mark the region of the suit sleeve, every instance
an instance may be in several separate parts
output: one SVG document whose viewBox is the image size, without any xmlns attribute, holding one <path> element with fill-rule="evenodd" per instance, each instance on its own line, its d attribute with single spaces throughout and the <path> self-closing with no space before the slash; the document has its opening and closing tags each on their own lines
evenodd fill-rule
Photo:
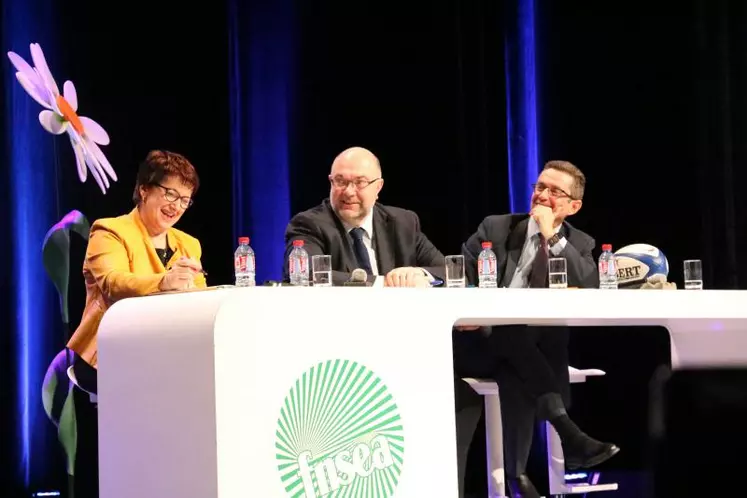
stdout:
<svg viewBox="0 0 747 498">
<path fill-rule="evenodd" d="M 462 246 L 462 252 L 465 262 L 465 275 L 467 285 L 471 285 L 478 286 L 477 262 L 479 255 L 482 250 L 482 241 L 491 240 L 488 234 L 487 219 L 484 219 L 478 227 L 477 231 L 471 235 L 468 239 Z"/>
<path fill-rule="evenodd" d="M 418 216 L 414 214 L 415 218 L 416 242 L 416 256 L 417 266 L 426 270 L 434 277 L 441 280 L 445 280 L 445 268 L 444 255 L 440 252 L 420 229 L 420 224 Z"/>
<path fill-rule="evenodd" d="M 302 214 L 298 215 L 291 219 L 286 229 L 285 236 L 285 247 L 283 269 L 283 282 L 290 282 L 289 267 L 289 258 L 290 254 L 293 249 L 293 241 L 298 240 L 303 240 L 305 249 L 309 255 L 309 265 L 311 265 L 311 258 L 316 255 L 329 254 L 329 251 L 325 250 L 324 240 L 319 229 L 310 217 Z M 341 285 L 350 279 L 350 273 L 332 270 L 332 277 L 333 285 Z M 369 281 L 376 277 L 369 276 Z M 311 274 L 311 267 L 309 271 Z"/>
<path fill-rule="evenodd" d="M 144 296 L 158 291 L 161 282 L 165 274 L 141 275 L 136 275 L 130 271 L 129 257 L 123 240 L 117 232 L 101 224 L 94 223 L 90 233 L 86 257 L 86 266 L 94 278 L 103 295 L 111 301 L 115 301 L 129 297 Z"/>
<path fill-rule="evenodd" d="M 592 238 L 584 239 L 585 245 L 578 247 L 574 246 L 568 239 L 564 249 L 560 252 L 559 256 L 566 259 L 569 286 L 577 286 L 581 288 L 599 288 L 599 280 L 598 269 L 593 257 L 592 251 L 595 246 L 595 240 Z"/>
</svg>

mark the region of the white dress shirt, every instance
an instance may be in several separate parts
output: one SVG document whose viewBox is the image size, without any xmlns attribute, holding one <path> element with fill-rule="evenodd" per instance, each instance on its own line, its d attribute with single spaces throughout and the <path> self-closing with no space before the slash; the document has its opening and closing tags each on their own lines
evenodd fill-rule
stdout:
<svg viewBox="0 0 747 498">
<path fill-rule="evenodd" d="M 353 236 L 349 233 L 355 228 L 361 227 L 364 232 L 362 239 L 364 245 L 367 250 L 373 275 L 376 275 L 373 285 L 373 287 L 383 287 L 385 276 L 379 275 L 377 264 L 376 255 L 373 243 L 374 234 L 373 223 L 373 207 L 368 214 L 359 225 L 352 225 L 338 217 L 343 225 L 350 243 L 354 243 Z M 434 277 L 426 270 L 421 268 L 430 282 L 434 282 Z"/>
<path fill-rule="evenodd" d="M 529 276 L 537 251 L 540 249 L 539 238 L 535 236 L 541 232 L 536 221 L 530 217 L 527 227 L 527 232 L 524 244 L 520 258 L 516 266 L 515 272 L 509 286 L 511 288 L 525 288 L 529 287 Z M 563 237 L 560 241 L 550 248 L 549 252 L 556 257 L 561 253 L 567 244 L 567 240 Z M 559 225 L 553 230 L 556 234 L 560 231 L 561 225 Z"/>
</svg>

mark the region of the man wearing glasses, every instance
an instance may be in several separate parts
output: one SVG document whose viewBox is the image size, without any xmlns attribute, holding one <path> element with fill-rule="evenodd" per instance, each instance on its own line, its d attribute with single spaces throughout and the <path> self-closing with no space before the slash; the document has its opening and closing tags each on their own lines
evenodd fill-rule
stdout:
<svg viewBox="0 0 747 498">
<path fill-rule="evenodd" d="M 535 417 L 550 422 L 558 432 L 562 441 L 566 466 L 569 470 L 594 466 L 614 456 L 619 450 L 617 446 L 595 440 L 580 430 L 566 413 L 570 395 L 568 371 L 568 329 L 564 327 L 506 326 L 474 332 L 456 332 L 454 336 L 455 369 L 461 377 L 494 377 L 500 385 L 507 480 L 512 496 L 540 497 L 525 472 L 532 440 Z M 483 241 L 491 241 L 496 254 L 500 286 L 514 288 L 547 288 L 547 257 L 566 258 L 568 287 L 598 288 L 598 270 L 592 255 L 596 243 L 593 238 L 564 221 L 580 210 L 585 187 L 585 177 L 579 168 L 567 161 L 552 161 L 547 163 L 533 188 L 530 213 L 488 216 L 463 246 L 466 278 L 470 283 L 477 284 L 477 260 Z"/>
<path fill-rule="evenodd" d="M 325 254 L 331 256 L 333 285 L 340 285 L 349 280 L 353 270 L 360 268 L 366 271 L 370 284 L 397 287 L 426 287 L 438 279 L 444 279 L 444 257 L 420 230 L 419 219 L 414 212 L 381 204 L 376 201 L 384 183 L 379 162 L 375 155 L 362 147 L 352 147 L 339 154 L 334 160 L 329 177 L 331 194 L 320 205 L 293 216 L 287 227 L 285 237 L 286 246 L 284 270 L 284 280 L 289 280 L 288 259 L 295 240 L 302 240 L 310 257 Z"/>
</svg>

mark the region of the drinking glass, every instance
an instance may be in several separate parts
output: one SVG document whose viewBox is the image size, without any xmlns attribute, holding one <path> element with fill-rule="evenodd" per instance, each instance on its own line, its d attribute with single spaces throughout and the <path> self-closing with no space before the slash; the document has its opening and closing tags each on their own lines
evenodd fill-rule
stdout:
<svg viewBox="0 0 747 498">
<path fill-rule="evenodd" d="M 314 255 L 312 258 L 313 286 L 317 287 L 328 287 L 332 286 L 331 271 L 331 255 Z"/>
<path fill-rule="evenodd" d="M 702 267 L 701 260 L 685 260 L 683 264 L 684 266 L 684 288 L 687 290 L 703 290 Z"/>
<path fill-rule="evenodd" d="M 465 269 L 464 257 L 461 255 L 450 255 L 445 257 L 446 283 L 446 287 L 460 287 L 462 288 L 466 286 Z"/>
<path fill-rule="evenodd" d="M 566 259 L 561 257 L 562 258 L 552 258 L 548 259 L 548 266 L 549 288 L 562 289 L 567 288 L 567 264 Z"/>
</svg>

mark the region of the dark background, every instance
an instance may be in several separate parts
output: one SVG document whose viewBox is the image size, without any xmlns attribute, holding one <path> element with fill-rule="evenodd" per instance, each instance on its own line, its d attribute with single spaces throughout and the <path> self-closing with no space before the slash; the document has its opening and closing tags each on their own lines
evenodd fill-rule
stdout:
<svg viewBox="0 0 747 498">
<path fill-rule="evenodd" d="M 540 160 L 567 159 L 587 173 L 587 193 L 582 211 L 570 222 L 614 248 L 637 242 L 651 243 L 664 251 L 671 265 L 670 280 L 682 286 L 682 259 L 702 258 L 706 288 L 744 288 L 747 269 L 736 262 L 745 249 L 743 184 L 747 120 L 745 38 L 746 5 L 739 1 L 690 0 L 675 3 L 629 2 L 615 4 L 566 0 L 561 2 L 536 2 L 536 29 Z M 505 48 L 513 30 L 515 0 L 439 0 L 415 2 L 321 0 L 295 3 L 296 55 L 289 180 L 292 214 L 317 204 L 328 192 L 327 172 L 336 153 L 353 144 L 367 147 L 380 157 L 386 182 L 380 201 L 413 209 L 421 216 L 422 229 L 444 253 L 455 253 L 485 215 L 509 211 L 506 106 Z M 58 56 L 48 61 L 60 87 L 66 77 L 77 85 L 81 113 L 101 123 L 113 139 L 104 150 L 121 178 L 104 197 L 90 179 L 83 185 L 76 179 L 72 151 L 64 139 L 58 138 L 60 216 L 74 207 L 91 219 L 129 212 L 136 168 L 149 149 L 164 148 L 185 154 L 197 167 L 203 186 L 178 227 L 201 239 L 211 284 L 230 283 L 233 250 L 230 140 L 227 6 L 220 2 L 191 5 L 168 0 L 107 5 L 90 1 L 58 3 Z M 604 368 L 609 376 L 576 389 L 574 413 L 592 435 L 616 441 L 624 450 L 604 469 L 640 471 L 647 463 L 645 435 L 648 380 L 656 365 L 669 361 L 664 332 L 648 329 L 576 330 L 571 345 L 574 366 Z M 0 284 L 2 311 L 0 346 L 0 489 L 21 493 L 23 479 L 17 457 L 15 359 L 16 334 L 11 306 L 14 289 L 9 275 Z M 50 459 L 32 461 L 32 489 L 61 488 L 62 466 L 51 424 L 37 421 L 37 430 L 46 432 Z M 74 247 L 73 282 L 70 290 L 72 323 L 77 323 L 85 295 L 76 265 L 82 261 L 83 245 Z M 7 181 L 1 181 L 2 215 L 9 213 Z M 0 243 L 0 258 L 11 261 L 10 247 Z M 28 43 L 8 48 L 28 55 Z M 7 126 L 2 136 L 13 139 Z"/>
</svg>

